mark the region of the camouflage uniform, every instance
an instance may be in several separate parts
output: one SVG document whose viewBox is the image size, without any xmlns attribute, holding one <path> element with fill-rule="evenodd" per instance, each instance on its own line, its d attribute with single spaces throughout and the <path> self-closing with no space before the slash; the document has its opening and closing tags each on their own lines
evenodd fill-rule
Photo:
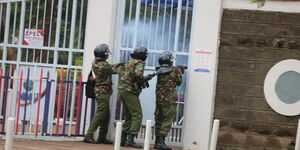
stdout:
<svg viewBox="0 0 300 150">
<path fill-rule="evenodd" d="M 112 74 L 114 74 L 118 73 L 118 70 L 112 65 L 105 61 L 94 61 L 92 65 L 92 69 L 94 72 L 96 77 L 95 80 L 95 92 L 97 105 L 96 110 L 96 112 L 92 122 L 87 132 L 86 137 L 91 138 L 93 137 L 93 134 L 97 129 L 100 126 L 99 137 L 98 139 L 106 139 L 108 128 L 110 116 L 110 109 L 109 105 L 110 101 L 110 97 L 112 93 Z"/>
<path fill-rule="evenodd" d="M 176 113 L 176 103 L 177 97 L 176 86 L 180 85 L 182 81 L 182 72 L 180 68 L 176 67 L 172 67 L 172 71 L 169 73 L 163 74 L 159 74 L 157 78 L 156 93 L 156 100 L 155 121 L 155 128 L 156 136 L 162 136 L 166 137 L 170 129 L 173 120 Z"/>
<path fill-rule="evenodd" d="M 123 70 L 120 74 L 119 93 L 124 107 L 125 113 L 125 121 L 123 125 L 123 133 L 136 135 L 139 131 L 143 116 L 140 102 L 139 97 L 140 92 L 141 93 L 142 89 L 139 88 L 134 85 L 137 81 L 143 80 L 143 75 L 145 63 L 141 60 L 137 59 L 131 59 L 126 63 L 122 69 Z"/>
</svg>

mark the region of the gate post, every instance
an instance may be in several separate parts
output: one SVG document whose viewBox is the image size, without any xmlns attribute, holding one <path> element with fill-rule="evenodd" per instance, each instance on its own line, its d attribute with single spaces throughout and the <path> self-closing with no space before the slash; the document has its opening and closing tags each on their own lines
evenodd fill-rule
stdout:
<svg viewBox="0 0 300 150">
<path fill-rule="evenodd" d="M 89 0 L 88 3 L 87 18 L 86 23 L 86 27 L 85 42 L 84 47 L 85 51 L 83 61 L 83 82 L 85 82 L 88 76 L 88 74 L 91 68 L 93 59 L 94 59 L 94 52 L 93 54 L 94 49 L 98 44 L 105 43 L 109 45 L 110 50 L 114 50 L 115 28 L 116 22 L 117 8 L 117 4 L 120 0 Z M 91 103 L 89 103 L 88 107 L 87 118 L 91 118 L 90 117 L 89 115 L 90 113 Z M 83 101 L 82 105 L 83 107 L 86 105 L 86 101 Z M 109 60 L 111 63 L 112 57 L 110 55 Z M 90 120 L 88 119 L 87 120 L 87 124 L 89 124 Z M 80 125 L 83 126 L 83 120 Z M 82 108 L 82 114 L 84 114 L 83 110 Z M 88 129 L 87 127 L 86 130 Z"/>
<path fill-rule="evenodd" d="M 210 1 L 204 0 L 194 1 L 193 20 L 193 25 L 191 31 L 191 37 L 189 71 L 188 86 L 186 107 L 185 110 L 184 139 L 184 149 L 203 150 L 208 150 L 211 133 L 211 126 L 213 118 L 214 104 L 214 99 L 216 86 L 217 68 L 218 54 L 220 26 L 222 10 L 222 0 L 214 0 Z M 199 59 L 208 54 L 208 70 L 201 70 Z"/>
</svg>

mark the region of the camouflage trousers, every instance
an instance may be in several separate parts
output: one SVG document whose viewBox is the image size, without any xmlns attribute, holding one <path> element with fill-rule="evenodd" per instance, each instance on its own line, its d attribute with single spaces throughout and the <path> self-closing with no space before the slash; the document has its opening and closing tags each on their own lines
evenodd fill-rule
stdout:
<svg viewBox="0 0 300 150">
<path fill-rule="evenodd" d="M 125 115 L 125 121 L 123 125 L 123 133 L 127 133 L 128 134 L 130 133 L 136 135 L 139 133 L 140 128 L 143 116 L 141 106 L 138 95 L 134 94 L 130 92 L 124 91 L 119 91 L 122 101 Z"/>
<path fill-rule="evenodd" d="M 96 112 L 92 121 L 86 134 L 86 137 L 91 138 L 93 138 L 93 135 L 99 126 L 100 127 L 99 134 L 99 139 L 105 139 L 108 131 L 108 127 L 110 118 L 110 94 L 96 94 L 96 101 L 97 105 L 96 108 Z"/>
<path fill-rule="evenodd" d="M 155 116 L 155 132 L 156 136 L 162 136 L 166 137 L 169 132 L 176 113 L 176 104 L 158 104 L 156 105 Z"/>
</svg>

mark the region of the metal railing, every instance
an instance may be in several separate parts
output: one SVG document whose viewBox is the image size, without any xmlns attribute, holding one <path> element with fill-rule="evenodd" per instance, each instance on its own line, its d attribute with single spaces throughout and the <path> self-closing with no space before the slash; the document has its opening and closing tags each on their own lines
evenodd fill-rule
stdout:
<svg viewBox="0 0 300 150">
<path fill-rule="evenodd" d="M 54 78 L 51 77 L 51 71 L 43 71 L 43 68 L 39 68 L 39 72 L 35 67 L 34 69 L 28 67 L 27 71 L 22 69 L 18 75 L 16 71 L 14 76 L 2 75 L 3 70 L 0 70 L 0 85 L 4 85 L 0 93 L 2 105 L 0 106 L 1 114 L 0 118 L 1 134 L 5 134 L 5 128 L 6 118 L 11 117 L 16 118 L 16 123 L 15 134 L 24 135 L 47 136 L 81 136 L 85 135 L 85 130 L 92 119 L 94 111 L 89 111 L 91 118 L 87 118 L 88 109 L 94 110 L 95 102 L 94 100 L 86 98 L 83 93 L 85 84 L 82 80 L 81 73 L 70 69 L 68 70 L 61 69 L 61 72 L 56 72 Z M 34 70 L 34 76 L 31 75 L 32 70 Z M 93 103 L 89 108 L 88 103 Z M 36 77 L 37 71 L 40 74 Z"/>
</svg>

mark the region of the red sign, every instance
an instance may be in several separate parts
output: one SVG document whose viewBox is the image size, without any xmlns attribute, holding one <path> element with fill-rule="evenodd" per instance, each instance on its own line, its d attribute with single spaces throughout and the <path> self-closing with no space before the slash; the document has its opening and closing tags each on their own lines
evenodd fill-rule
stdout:
<svg viewBox="0 0 300 150">
<path fill-rule="evenodd" d="M 44 38 L 44 33 L 45 33 L 43 29 L 25 29 L 24 36 L 24 38 L 23 45 L 34 46 L 43 46 Z"/>
</svg>

